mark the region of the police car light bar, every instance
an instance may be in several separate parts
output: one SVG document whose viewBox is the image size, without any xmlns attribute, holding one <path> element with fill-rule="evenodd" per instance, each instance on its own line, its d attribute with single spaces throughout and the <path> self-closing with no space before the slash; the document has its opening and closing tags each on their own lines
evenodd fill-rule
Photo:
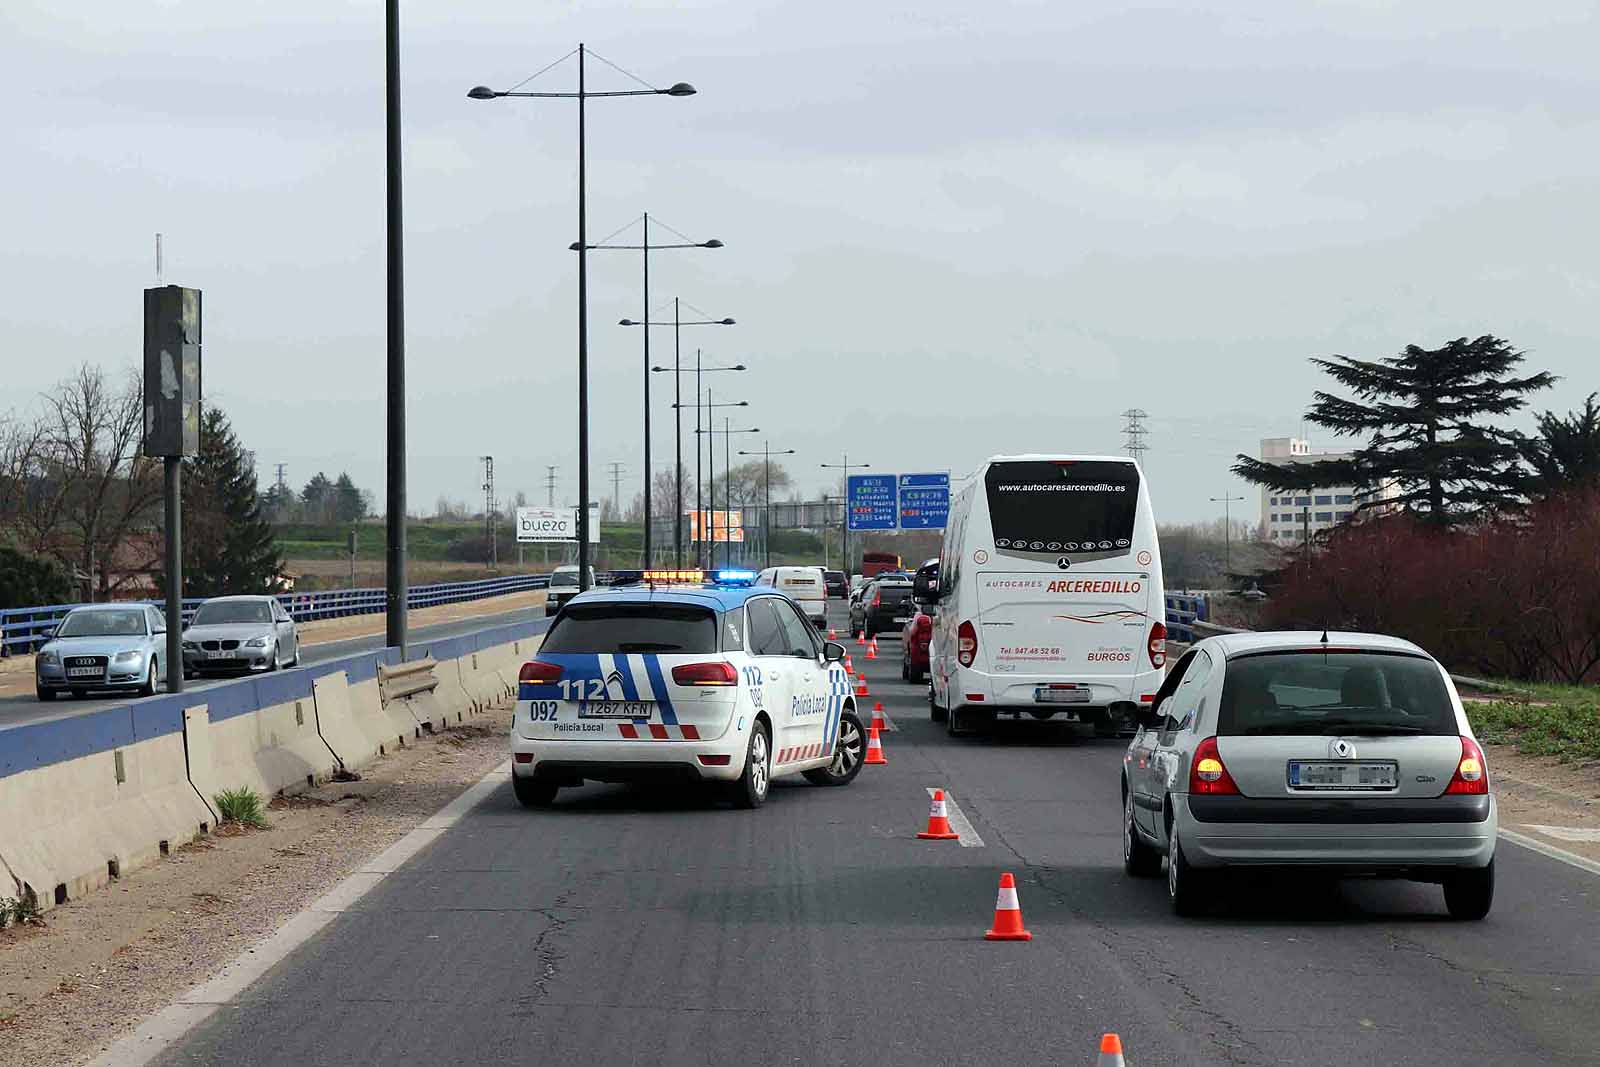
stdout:
<svg viewBox="0 0 1600 1067">
<path fill-rule="evenodd" d="M 658 570 L 648 569 L 643 572 L 643 581 L 654 583 L 668 583 L 699 584 L 704 581 L 704 572 L 699 569 L 674 569 Z"/>
<path fill-rule="evenodd" d="M 754 585 L 758 573 L 750 570 L 736 569 L 724 569 L 717 572 L 715 577 L 717 584 L 732 585 Z"/>
</svg>

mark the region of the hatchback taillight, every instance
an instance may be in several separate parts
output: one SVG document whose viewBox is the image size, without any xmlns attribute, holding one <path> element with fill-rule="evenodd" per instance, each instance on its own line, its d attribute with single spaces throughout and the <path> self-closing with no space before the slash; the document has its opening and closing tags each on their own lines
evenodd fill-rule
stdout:
<svg viewBox="0 0 1600 1067">
<path fill-rule="evenodd" d="M 969 621 L 963 621 L 958 628 L 958 660 L 963 667 L 971 667 L 975 659 L 978 646 L 977 634 L 974 625 Z"/>
<path fill-rule="evenodd" d="M 882 597 L 881 592 L 875 593 L 874 599 L 872 604 L 872 608 L 876 609 L 880 607 L 882 602 Z"/>
<path fill-rule="evenodd" d="M 537 685 L 548 685 L 557 683 L 563 676 L 563 669 L 560 665 L 537 660 L 524 662 L 519 671 L 519 683 L 525 683 Z"/>
<path fill-rule="evenodd" d="M 1446 795 L 1485 795 L 1490 791 L 1486 763 L 1481 749 L 1473 739 L 1461 736 L 1461 755 L 1455 772 L 1445 791 Z"/>
<path fill-rule="evenodd" d="M 1207 737 L 1196 746 L 1191 763 L 1189 790 L 1190 794 L 1215 795 L 1239 795 L 1239 789 L 1221 760 L 1216 737 Z"/>
<path fill-rule="evenodd" d="M 1149 660 L 1153 669 L 1159 669 L 1164 666 L 1166 655 L 1165 643 L 1166 639 L 1166 628 L 1163 623 L 1158 621 L 1153 624 L 1150 631 L 1148 641 L 1148 652 Z"/>
<path fill-rule="evenodd" d="M 932 619 L 926 615 L 921 615 L 916 618 L 914 633 L 919 637 L 926 637 L 931 636 L 932 626 Z"/>
<path fill-rule="evenodd" d="M 731 686 L 737 684 L 737 673 L 732 665 L 725 661 L 712 661 L 675 666 L 672 670 L 672 677 L 675 684 L 682 686 Z"/>
</svg>

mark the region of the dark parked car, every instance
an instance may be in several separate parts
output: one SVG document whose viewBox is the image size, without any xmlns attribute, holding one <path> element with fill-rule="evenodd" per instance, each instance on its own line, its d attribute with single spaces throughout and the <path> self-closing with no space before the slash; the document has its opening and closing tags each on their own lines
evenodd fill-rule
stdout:
<svg viewBox="0 0 1600 1067">
<path fill-rule="evenodd" d="M 849 588 L 847 576 L 842 571 L 832 570 L 824 570 L 824 577 L 826 592 L 829 597 L 846 598 L 849 594 Z"/>
<path fill-rule="evenodd" d="M 851 603 L 850 624 L 852 635 L 859 635 L 869 639 L 880 633 L 898 633 L 914 614 L 911 582 L 902 576 L 894 579 L 875 579 L 863 588 L 858 598 Z"/>
</svg>

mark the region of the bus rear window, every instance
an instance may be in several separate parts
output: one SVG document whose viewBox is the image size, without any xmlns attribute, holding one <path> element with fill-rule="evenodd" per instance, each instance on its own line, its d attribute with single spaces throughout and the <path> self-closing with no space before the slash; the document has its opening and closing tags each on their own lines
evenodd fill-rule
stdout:
<svg viewBox="0 0 1600 1067">
<path fill-rule="evenodd" d="M 1139 495 L 1139 476 L 1134 464 L 1111 461 L 1070 462 L 1041 460 L 992 463 L 985 478 L 994 544 L 999 550 L 1024 552 L 1126 554 L 1131 546 Z"/>
</svg>

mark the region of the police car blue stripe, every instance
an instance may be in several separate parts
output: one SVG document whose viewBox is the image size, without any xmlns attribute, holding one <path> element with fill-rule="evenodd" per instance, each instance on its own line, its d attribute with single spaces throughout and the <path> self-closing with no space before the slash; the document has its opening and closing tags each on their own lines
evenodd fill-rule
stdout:
<svg viewBox="0 0 1600 1067">
<path fill-rule="evenodd" d="M 621 676 L 624 696 L 625 700 L 634 701 L 640 699 L 638 688 L 635 682 L 631 661 L 632 657 L 625 654 L 620 654 L 614 657 L 618 671 Z"/>
<path fill-rule="evenodd" d="M 642 654 L 642 658 L 646 672 L 656 696 L 663 723 L 667 725 L 677 725 L 677 720 L 670 696 L 669 689 L 664 677 L 656 654 Z"/>
</svg>

